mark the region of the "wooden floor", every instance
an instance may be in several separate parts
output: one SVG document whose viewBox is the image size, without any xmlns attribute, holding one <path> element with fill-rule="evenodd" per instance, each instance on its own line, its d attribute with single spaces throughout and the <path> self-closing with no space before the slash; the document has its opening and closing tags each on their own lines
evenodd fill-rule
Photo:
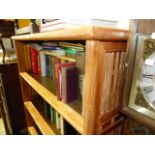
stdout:
<svg viewBox="0 0 155 155">
<path fill-rule="evenodd" d="M 0 118 L 0 135 L 6 135 L 4 126 L 2 118 Z"/>
</svg>

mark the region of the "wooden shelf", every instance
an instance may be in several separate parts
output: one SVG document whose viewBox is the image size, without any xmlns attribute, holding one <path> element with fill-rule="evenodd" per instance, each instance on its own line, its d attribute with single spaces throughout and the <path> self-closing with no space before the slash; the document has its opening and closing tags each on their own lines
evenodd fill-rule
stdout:
<svg viewBox="0 0 155 155">
<path fill-rule="evenodd" d="M 38 134 L 34 126 L 29 126 L 28 129 L 29 134 L 32 135 L 38 135 Z"/>
<path fill-rule="evenodd" d="M 24 102 L 25 107 L 33 119 L 35 123 L 41 132 L 42 134 L 47 135 L 54 135 L 55 133 L 49 126 L 37 110 L 34 106 L 32 102 L 30 101 L 26 102 Z M 32 133 L 33 132 L 37 132 L 32 128 L 31 127 L 29 131 Z"/>
<path fill-rule="evenodd" d="M 73 62 L 76 62 L 76 59 L 72 57 L 66 56 L 60 56 L 55 53 L 47 51 L 43 51 L 42 53 L 46 55 L 52 56 L 56 56 L 56 57 L 61 59 L 62 60 Z"/>
<path fill-rule="evenodd" d="M 126 41 L 128 37 L 128 30 L 126 30 L 115 28 L 106 27 L 88 26 L 81 26 L 74 28 L 70 28 L 62 30 L 58 30 L 49 32 L 39 33 L 32 34 L 19 36 L 14 36 L 11 38 L 15 40 L 26 41 L 49 40 L 93 40 L 118 41 Z"/>
<path fill-rule="evenodd" d="M 62 102 L 57 100 L 56 96 L 51 92 L 44 87 L 43 85 L 38 82 L 32 77 L 27 73 L 25 72 L 21 72 L 20 75 L 38 94 L 48 103 L 65 119 L 81 134 L 83 134 L 83 117 L 78 113 L 66 104 L 65 104 Z"/>
<path fill-rule="evenodd" d="M 54 95 L 56 96 L 56 80 L 53 80 L 49 77 L 41 77 L 41 76 L 29 73 L 30 76 L 34 78 L 34 79 L 42 85 Z M 82 101 L 78 100 L 75 100 L 75 101 L 68 103 L 67 102 L 67 106 L 71 107 L 73 109 L 78 113 L 81 115 L 82 113 Z"/>
</svg>

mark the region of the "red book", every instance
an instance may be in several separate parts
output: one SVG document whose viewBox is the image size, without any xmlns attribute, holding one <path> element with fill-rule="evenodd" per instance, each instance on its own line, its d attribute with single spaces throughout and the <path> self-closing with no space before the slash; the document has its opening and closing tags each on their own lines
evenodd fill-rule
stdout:
<svg viewBox="0 0 155 155">
<path fill-rule="evenodd" d="M 38 61 L 37 54 L 38 56 L 38 51 L 36 50 L 32 47 L 30 47 L 30 53 L 31 61 L 31 65 L 32 73 L 37 74 L 38 74 Z"/>
<path fill-rule="evenodd" d="M 69 63 L 60 64 L 56 65 L 58 66 L 57 72 L 58 78 L 57 91 L 58 92 L 57 95 L 58 100 L 60 100 L 61 102 L 62 98 L 62 68 L 71 66 L 75 66 L 75 62 L 71 62 Z"/>
<path fill-rule="evenodd" d="M 40 55 L 40 51 L 38 51 L 37 54 L 37 58 L 38 70 L 38 74 L 41 75 L 41 62 Z"/>
</svg>

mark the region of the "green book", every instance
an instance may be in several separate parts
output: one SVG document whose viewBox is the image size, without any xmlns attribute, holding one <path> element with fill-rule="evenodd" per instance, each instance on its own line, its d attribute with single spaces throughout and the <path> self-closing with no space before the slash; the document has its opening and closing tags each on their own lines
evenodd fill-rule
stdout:
<svg viewBox="0 0 155 155">
<path fill-rule="evenodd" d="M 64 48 L 66 55 L 75 55 L 80 52 L 83 52 L 84 50 L 77 49 L 73 48 L 65 47 Z"/>
</svg>

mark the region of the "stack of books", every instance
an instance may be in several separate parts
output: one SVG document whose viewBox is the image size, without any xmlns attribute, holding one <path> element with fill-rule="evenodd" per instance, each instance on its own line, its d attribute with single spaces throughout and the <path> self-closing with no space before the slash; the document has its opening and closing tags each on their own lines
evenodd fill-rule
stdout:
<svg viewBox="0 0 155 155">
<path fill-rule="evenodd" d="M 46 32 L 56 30 L 60 30 L 68 28 L 71 28 L 83 25 L 89 25 L 98 26 L 115 27 L 117 25 L 117 21 L 104 20 L 98 19 L 52 19 L 54 20 L 50 19 L 52 20 L 47 20 L 47 22 L 42 22 L 40 26 L 40 32 Z"/>
</svg>

